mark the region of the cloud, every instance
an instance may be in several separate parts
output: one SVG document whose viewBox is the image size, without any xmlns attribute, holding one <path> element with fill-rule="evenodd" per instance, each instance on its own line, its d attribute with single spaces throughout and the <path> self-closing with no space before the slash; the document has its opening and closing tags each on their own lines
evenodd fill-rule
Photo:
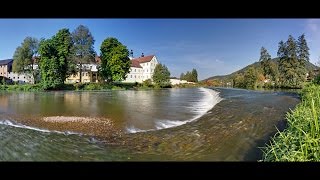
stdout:
<svg viewBox="0 0 320 180">
<path fill-rule="evenodd" d="M 310 50 L 310 61 L 315 64 L 316 62 L 320 60 L 320 23 L 320 19 L 310 19 L 306 21 L 305 29 L 307 42 L 309 46 Z"/>
</svg>

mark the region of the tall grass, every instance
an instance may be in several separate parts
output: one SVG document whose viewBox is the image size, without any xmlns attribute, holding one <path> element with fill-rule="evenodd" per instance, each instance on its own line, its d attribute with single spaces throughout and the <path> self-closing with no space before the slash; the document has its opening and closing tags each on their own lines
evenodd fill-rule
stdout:
<svg viewBox="0 0 320 180">
<path fill-rule="evenodd" d="M 282 132 L 278 131 L 276 135 L 272 138 L 271 142 L 263 149 L 263 161 L 320 161 L 320 145 L 319 147 L 320 139 L 319 121 L 320 109 L 320 86 L 312 84 L 304 88 L 301 93 L 301 97 L 302 101 L 297 106 L 294 110 L 287 113 L 286 117 L 288 124 L 287 128 Z"/>
</svg>

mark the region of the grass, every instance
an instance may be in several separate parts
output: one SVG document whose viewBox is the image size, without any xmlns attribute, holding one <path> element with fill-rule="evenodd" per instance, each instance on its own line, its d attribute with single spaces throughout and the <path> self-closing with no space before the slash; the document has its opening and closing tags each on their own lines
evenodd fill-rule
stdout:
<svg viewBox="0 0 320 180">
<path fill-rule="evenodd" d="M 0 85 L 0 90 L 3 91 L 20 91 L 31 92 L 29 91 L 34 92 L 41 91 L 44 89 L 40 86 L 42 85 L 36 84 L 24 84 L 22 85 Z"/>
<path fill-rule="evenodd" d="M 263 161 L 320 161 L 320 129 L 319 125 L 320 105 L 320 86 L 318 85 L 310 84 L 301 90 L 301 97 L 302 101 L 297 106 L 294 110 L 287 113 L 286 117 L 288 124 L 286 129 L 282 132 L 278 131 L 271 141 L 263 150 Z"/>
</svg>

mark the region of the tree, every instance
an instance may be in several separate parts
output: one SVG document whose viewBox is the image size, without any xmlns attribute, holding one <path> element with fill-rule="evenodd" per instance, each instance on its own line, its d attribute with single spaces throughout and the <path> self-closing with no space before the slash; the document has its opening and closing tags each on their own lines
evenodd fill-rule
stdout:
<svg viewBox="0 0 320 180">
<path fill-rule="evenodd" d="M 101 54 L 100 56 L 101 60 L 101 66 L 99 67 L 99 71 L 102 76 L 108 81 L 106 82 L 120 81 L 126 79 L 126 76 L 129 72 L 131 63 L 129 57 L 129 52 L 126 46 L 125 46 L 121 43 L 115 38 L 111 37 L 109 37 L 103 41 L 100 48 Z"/>
<path fill-rule="evenodd" d="M 82 25 L 79 25 L 72 33 L 72 40 L 73 44 L 72 51 L 73 55 L 72 56 L 73 63 L 70 63 L 70 70 L 71 74 L 74 73 L 78 73 L 79 71 L 80 78 L 80 82 L 82 82 L 82 78 L 83 64 L 92 62 L 95 60 L 95 56 L 96 54 L 93 46 L 95 41 L 91 33 L 87 27 Z M 74 68 L 77 67 L 77 69 Z"/>
<path fill-rule="evenodd" d="M 181 73 L 180 78 L 180 80 L 185 80 L 185 74 L 183 73 Z"/>
<path fill-rule="evenodd" d="M 299 60 L 304 62 L 309 61 L 309 56 L 310 56 L 309 52 L 309 48 L 306 41 L 305 36 L 303 33 L 302 35 L 298 37 L 297 47 L 297 51 L 298 57 Z"/>
<path fill-rule="evenodd" d="M 263 47 L 262 46 L 260 53 L 260 57 L 259 61 L 262 67 L 263 73 L 263 75 L 267 78 L 268 75 L 270 75 L 270 65 L 271 57 L 267 50 Z"/>
<path fill-rule="evenodd" d="M 305 81 L 305 76 L 307 72 L 306 67 L 306 62 L 309 61 L 309 56 L 310 56 L 309 52 L 309 48 L 306 41 L 305 36 L 303 33 L 302 35 L 298 37 L 297 46 L 297 47 L 298 65 L 296 70 L 298 74 L 299 80 L 301 82 Z"/>
<path fill-rule="evenodd" d="M 302 83 L 305 81 L 306 75 L 305 63 L 309 58 L 309 54 L 307 45 L 303 35 L 299 37 L 299 39 L 297 42 L 290 34 L 289 37 L 286 43 L 285 44 L 281 41 L 283 43 L 279 43 L 279 47 L 278 54 L 280 61 L 279 59 L 279 64 L 280 80 L 281 86 L 288 87 L 301 87 Z"/>
<path fill-rule="evenodd" d="M 39 42 L 36 38 L 30 37 L 26 37 L 22 43 L 21 42 L 21 46 L 18 46 L 15 51 L 13 57 L 14 61 L 13 62 L 13 72 L 20 73 L 27 73 L 32 75 L 33 82 L 36 83 L 37 69 L 34 68 L 34 62 L 37 57 L 36 58 L 38 51 L 39 46 Z"/>
<path fill-rule="evenodd" d="M 41 82 L 44 89 L 53 89 L 63 85 L 65 80 L 67 76 L 68 67 L 70 62 L 71 51 L 72 45 L 72 38 L 69 30 L 64 28 L 64 29 L 59 30 L 57 34 L 50 39 L 44 40 L 40 43 L 39 49 L 40 57 L 40 62 L 39 64 L 41 72 Z"/>
<path fill-rule="evenodd" d="M 193 68 L 191 73 L 192 77 L 192 82 L 198 82 L 198 75 L 197 70 Z"/>
<path fill-rule="evenodd" d="M 258 79 L 258 75 L 254 67 L 249 67 L 244 73 L 244 77 L 245 87 L 248 88 L 255 88 L 256 86 L 257 81 Z"/>
<path fill-rule="evenodd" d="M 170 73 L 168 69 L 165 65 L 163 65 L 160 63 L 156 65 L 153 76 L 152 75 L 153 82 L 154 82 L 156 86 L 161 87 L 166 87 L 170 85 Z"/>
</svg>

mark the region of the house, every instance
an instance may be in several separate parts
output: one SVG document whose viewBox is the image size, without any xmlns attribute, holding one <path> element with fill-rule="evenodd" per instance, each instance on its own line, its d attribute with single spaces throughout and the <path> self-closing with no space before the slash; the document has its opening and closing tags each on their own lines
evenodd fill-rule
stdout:
<svg viewBox="0 0 320 180">
<path fill-rule="evenodd" d="M 141 83 L 146 80 L 148 79 L 152 79 L 152 78 L 156 65 L 159 63 L 156 56 L 154 55 L 150 55 L 146 56 L 145 57 L 143 53 L 142 54 L 139 58 L 136 58 L 130 57 L 131 65 L 129 73 L 127 74 L 127 78 L 123 81 L 121 82 L 128 82 L 132 83 L 136 82 Z"/>
<path fill-rule="evenodd" d="M 0 76 L 8 78 L 8 73 L 13 71 L 12 70 L 13 59 L 7 59 L 5 60 L 0 60 Z"/>
<path fill-rule="evenodd" d="M 32 76 L 26 73 L 15 73 L 12 71 L 13 59 L 7 59 L 5 60 L 0 60 L 0 76 L 3 78 L 5 78 L 7 83 L 17 82 L 18 83 L 29 83 L 33 82 Z"/>
<path fill-rule="evenodd" d="M 84 83 L 94 82 L 98 82 L 98 67 L 101 61 L 100 57 L 96 56 L 94 62 L 89 64 L 82 64 L 81 82 Z M 66 78 L 65 82 L 68 83 L 79 83 L 80 81 L 80 72 L 76 72 L 78 73 L 74 75 L 72 75 Z"/>
</svg>

